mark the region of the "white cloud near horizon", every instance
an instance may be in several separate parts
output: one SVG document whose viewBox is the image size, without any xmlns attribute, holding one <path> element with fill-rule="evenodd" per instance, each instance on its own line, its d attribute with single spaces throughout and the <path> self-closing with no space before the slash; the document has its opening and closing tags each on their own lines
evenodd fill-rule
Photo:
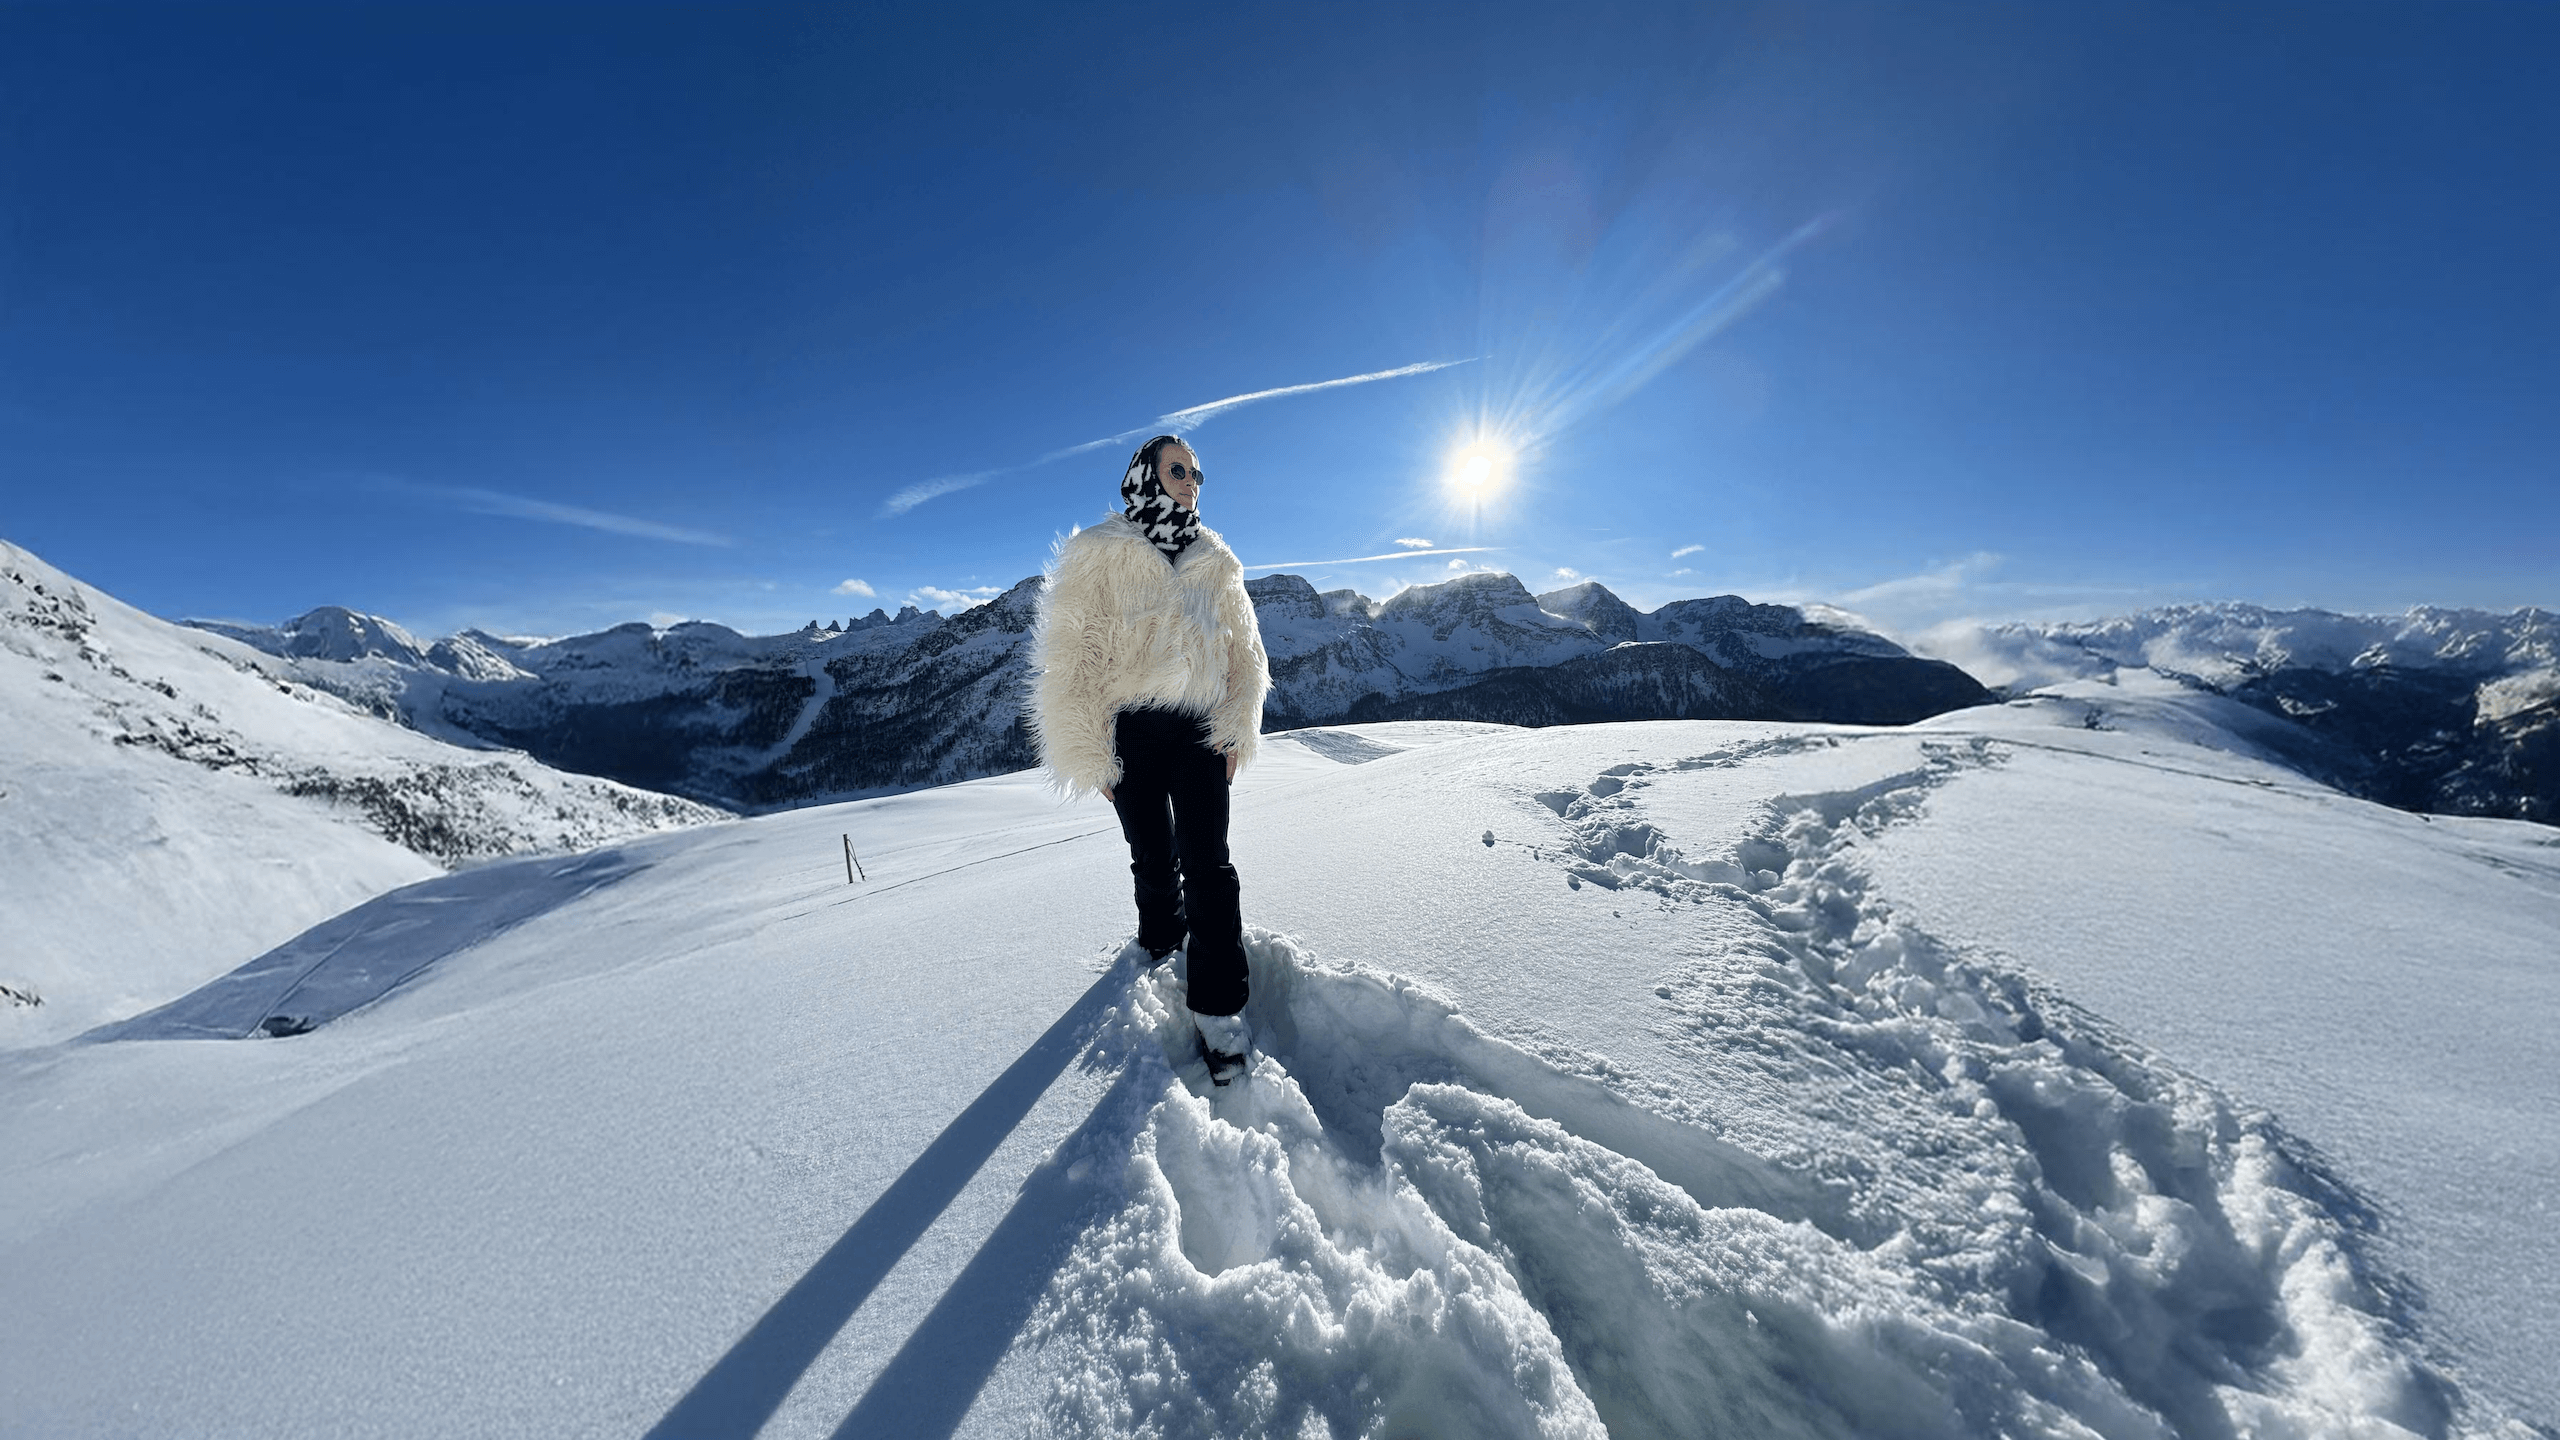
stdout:
<svg viewBox="0 0 2560 1440">
<path fill-rule="evenodd" d="M 908 602 L 924 609 L 932 609 L 950 615 L 984 604 L 1004 593 L 1003 587 L 983 586 L 964 589 L 949 589 L 927 585 L 916 587 L 909 592 Z"/>
<path fill-rule="evenodd" d="M 902 516 L 929 500 L 975 486 L 989 479 L 1110 446 L 1134 442 L 1156 433 L 1186 434 L 1220 414 L 1262 401 L 1411 376 L 1471 363 L 1482 356 L 1450 361 L 1427 361 L 1379 371 L 1240 394 L 1163 414 L 1149 424 L 1048 452 L 1020 464 L 923 480 L 898 491 L 880 508 L 880 519 Z"/>
<path fill-rule="evenodd" d="M 731 538 L 713 532 L 479 488 L 433 485 L 387 480 L 379 482 L 385 488 L 446 502 L 470 513 L 532 520 L 636 537 L 705 546 L 728 547 L 735 543 Z"/>
<path fill-rule="evenodd" d="M 1799 586 L 1759 587 L 1755 599 L 1828 613 L 1897 641 L 1918 654 L 1955 663 L 1988 684 L 2043 683 L 2042 658 L 2027 653 L 2034 645 L 1999 630 L 2003 625 L 2095 619 L 2194 597 L 2196 586 L 2059 583 L 1995 578 L 2008 562 L 2002 554 L 1978 550 L 1953 561 L 1826 595 Z"/>
<path fill-rule="evenodd" d="M 871 584 L 857 578 L 848 578 L 832 588 L 830 593 L 847 596 L 858 596 L 868 598 L 876 597 L 876 590 Z"/>
</svg>

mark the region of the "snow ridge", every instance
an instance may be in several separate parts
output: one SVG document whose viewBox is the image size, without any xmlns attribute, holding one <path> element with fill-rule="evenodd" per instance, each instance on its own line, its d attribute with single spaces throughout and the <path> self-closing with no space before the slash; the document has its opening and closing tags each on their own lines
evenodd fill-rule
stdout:
<svg viewBox="0 0 2560 1440">
<path fill-rule="evenodd" d="M 727 817 L 693 802 L 553 769 L 521 754 L 460 749 L 383 720 L 292 677 L 294 663 L 138 612 L 0 541 L 0 794 L 22 806 L 0 836 L 0 870 L 12 876 L 0 912 L 9 945 L 0 958 L 0 980 L 16 998 L 0 1004 L 0 1047 L 50 1040 L 169 999 L 351 905 L 441 870 L 527 854 L 582 849 Z M 395 631 L 339 611 L 302 631 L 316 648 L 414 644 Z"/>
</svg>

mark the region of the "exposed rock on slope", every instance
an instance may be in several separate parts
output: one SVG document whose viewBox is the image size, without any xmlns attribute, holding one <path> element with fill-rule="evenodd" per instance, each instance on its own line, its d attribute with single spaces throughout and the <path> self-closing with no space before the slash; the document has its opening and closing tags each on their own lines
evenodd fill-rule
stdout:
<svg viewBox="0 0 2560 1440">
<path fill-rule="evenodd" d="M 801 797 L 938 784 L 1025 768 L 1037 761 L 1018 703 L 1028 671 L 1028 633 L 1035 616 L 1040 580 L 1033 576 L 994 600 L 928 626 L 908 645 L 853 648 L 822 663 L 826 696 L 816 699 L 808 726 L 781 748 L 779 760 L 742 778 L 739 797 L 751 805 L 782 805 Z"/>
</svg>

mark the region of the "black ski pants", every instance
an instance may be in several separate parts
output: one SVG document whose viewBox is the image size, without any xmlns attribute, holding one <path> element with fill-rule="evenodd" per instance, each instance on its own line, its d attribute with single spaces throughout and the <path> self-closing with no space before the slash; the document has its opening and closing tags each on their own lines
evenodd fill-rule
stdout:
<svg viewBox="0 0 2560 1440">
<path fill-rule="evenodd" d="M 1115 718 L 1115 743 L 1123 771 L 1113 799 L 1131 854 L 1141 944 L 1156 952 L 1182 944 L 1187 931 L 1188 1005 L 1194 1012 L 1230 1016 L 1242 1010 L 1248 995 L 1247 964 L 1241 942 L 1240 885 L 1228 852 L 1229 792 L 1224 756 L 1210 748 L 1207 721 L 1174 710 L 1147 708 L 1120 711 Z"/>
</svg>

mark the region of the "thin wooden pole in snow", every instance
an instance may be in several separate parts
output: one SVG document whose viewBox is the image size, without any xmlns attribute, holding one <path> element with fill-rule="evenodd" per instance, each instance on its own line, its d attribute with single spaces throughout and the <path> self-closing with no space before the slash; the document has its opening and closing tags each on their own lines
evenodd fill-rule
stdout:
<svg viewBox="0 0 2560 1440">
<path fill-rule="evenodd" d="M 860 871 L 856 854 L 850 843 L 849 833 L 842 836 L 843 839 L 849 884 L 855 883 L 856 874 Z M 867 883 L 867 872 L 861 876 Z"/>
</svg>

